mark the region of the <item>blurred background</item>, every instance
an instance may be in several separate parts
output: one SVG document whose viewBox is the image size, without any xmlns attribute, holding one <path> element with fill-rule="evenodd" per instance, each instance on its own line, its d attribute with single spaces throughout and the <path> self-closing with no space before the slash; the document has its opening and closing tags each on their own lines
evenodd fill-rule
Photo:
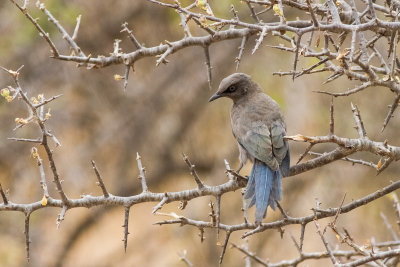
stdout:
<svg viewBox="0 0 400 267">
<path fill-rule="evenodd" d="M 124 74 L 124 66 L 113 66 L 103 69 L 76 68 L 76 64 L 50 59 L 49 47 L 19 10 L 8 1 L 0 1 L 0 65 L 14 70 L 25 64 L 19 80 L 30 97 L 43 93 L 47 97 L 59 94 L 64 95 L 49 105 L 52 115 L 47 124 L 63 145 L 54 149 L 55 159 L 67 196 L 78 199 L 83 194 L 101 195 L 90 161 L 95 160 L 110 194 L 126 196 L 136 194 L 141 191 L 136 160 L 136 151 L 141 154 L 150 190 L 154 192 L 176 191 L 196 187 L 195 183 L 182 159 L 182 153 L 187 154 L 206 184 L 215 185 L 226 182 L 224 159 L 228 159 L 233 169 L 238 167 L 236 140 L 232 137 L 229 117 L 230 101 L 225 99 L 207 103 L 222 78 L 234 72 L 240 39 L 213 44 L 210 50 L 213 78 L 211 91 L 208 87 L 203 49 L 197 47 L 185 49 L 169 57 L 170 64 L 155 67 L 156 58 L 145 58 L 135 64 L 135 72 L 130 75 L 127 90 L 123 91 L 123 82 L 113 80 L 113 74 Z M 185 266 L 177 254 L 186 250 L 188 259 L 196 266 L 216 266 L 221 252 L 217 242 L 223 243 L 225 237 L 223 231 L 217 241 L 215 230 L 205 230 L 205 241 L 201 244 L 197 228 L 176 225 L 156 226 L 152 224 L 167 218 L 150 213 L 156 203 L 134 205 L 131 210 L 128 247 L 125 254 L 123 247 L 123 210 L 120 206 L 69 210 L 59 230 L 55 224 L 59 209 L 43 209 L 31 215 L 31 260 L 26 263 L 23 214 L 15 212 L 0 212 L 0 266 Z M 122 23 L 127 21 L 139 41 L 147 46 L 154 46 L 165 40 L 173 41 L 182 38 L 179 16 L 175 12 L 144 1 L 51 0 L 43 2 L 69 32 L 73 32 L 77 15 L 83 14 L 77 42 L 86 54 L 107 55 L 113 51 L 113 39 L 122 39 L 121 49 L 126 52 L 136 49 L 124 33 L 120 33 Z M 322 86 L 329 73 L 317 74 L 293 80 L 289 77 L 272 76 L 273 71 L 292 69 L 293 55 L 266 47 L 280 42 L 268 35 L 259 50 L 251 56 L 255 42 L 254 37 L 249 40 L 239 70 L 249 74 L 279 103 L 285 115 L 289 135 L 325 135 L 329 133 L 329 97 L 311 92 L 315 90 L 344 91 L 356 84 L 344 78 Z M 309 215 L 317 197 L 324 208 L 338 206 L 346 192 L 346 202 L 365 196 L 397 179 L 398 165 L 394 164 L 377 177 L 374 169 L 339 161 L 326 166 L 283 180 L 284 196 L 282 205 L 292 217 Z M 37 165 L 30 155 L 32 144 L 9 141 L 7 137 L 37 138 L 39 133 L 33 124 L 13 132 L 16 117 L 27 117 L 27 110 L 21 101 L 6 102 L 2 97 L 0 104 L 0 182 L 9 192 L 11 202 L 26 203 L 40 200 L 42 196 Z M 378 141 L 388 140 L 390 144 L 399 146 L 398 130 L 399 118 L 396 114 L 385 131 L 380 132 L 389 105 L 393 98 L 392 92 L 381 88 L 370 88 L 363 92 L 346 98 L 335 98 L 335 134 L 346 137 L 357 137 L 349 103 L 358 104 L 369 138 Z M 339 218 L 338 225 L 347 229 L 358 244 L 368 244 L 373 237 L 377 242 L 393 239 L 383 222 L 380 213 L 384 213 L 397 232 L 396 220 L 391 198 L 385 197 Z M 297 251 L 289 236 L 300 237 L 300 226 L 286 227 L 282 240 L 278 231 L 266 231 L 249 238 L 249 249 L 262 258 L 274 262 L 297 257 Z M 223 195 L 221 221 L 230 225 L 242 222 L 241 195 L 238 191 Z M 172 211 L 193 218 L 208 221 L 210 196 L 188 202 L 185 211 L 178 210 L 179 203 L 167 204 L 161 211 Z M 29 11 L 50 35 L 62 53 L 69 54 L 69 49 L 54 26 L 30 2 Z M 230 18 L 229 6 L 233 3 L 244 21 L 251 21 L 247 7 L 239 1 L 209 1 L 216 16 Z M 313 224 L 306 227 L 304 250 L 308 252 L 325 250 Z M 228 247 L 222 266 L 244 266 L 243 254 Z M 291 142 L 292 165 L 307 145 Z M 45 165 L 51 196 L 57 197 L 49 168 L 47 161 Z M 12 79 L 0 71 L 0 88 L 12 85 Z M 330 266 L 330 260 L 304 262 L 301 266 Z M 235 232 L 229 241 L 242 246 L 241 233 Z M 280 213 L 269 211 L 265 222 L 281 218 Z M 311 59 L 301 58 L 298 68 L 316 63 Z M 339 244 L 332 232 L 326 235 L 332 245 Z M 379 159 L 360 153 L 361 158 L 377 163 Z M 263 21 L 279 20 L 268 12 Z M 300 15 L 288 10 L 285 15 L 292 19 Z M 191 24 L 193 35 L 205 34 Z M 324 152 L 332 146 L 315 147 L 316 152 Z M 248 174 L 251 167 L 249 163 L 241 174 Z M 248 211 L 253 221 L 254 209 Z M 323 227 L 330 220 L 321 220 Z M 47 158 L 40 149 L 41 158 Z"/>
</svg>

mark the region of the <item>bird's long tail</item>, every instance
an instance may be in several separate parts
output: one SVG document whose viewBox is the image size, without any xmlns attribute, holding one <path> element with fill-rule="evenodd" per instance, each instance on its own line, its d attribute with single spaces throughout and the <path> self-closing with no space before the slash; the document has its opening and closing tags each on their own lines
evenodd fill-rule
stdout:
<svg viewBox="0 0 400 267">
<path fill-rule="evenodd" d="M 251 173 L 247 186 L 245 196 L 246 199 L 250 199 L 249 208 L 255 204 L 256 206 L 256 223 L 261 223 L 262 219 L 266 217 L 267 209 L 269 205 L 274 211 L 276 208 L 276 201 L 282 200 L 282 192 L 281 175 L 280 170 L 274 171 L 265 164 L 259 160 L 255 159 L 255 161 Z"/>
</svg>

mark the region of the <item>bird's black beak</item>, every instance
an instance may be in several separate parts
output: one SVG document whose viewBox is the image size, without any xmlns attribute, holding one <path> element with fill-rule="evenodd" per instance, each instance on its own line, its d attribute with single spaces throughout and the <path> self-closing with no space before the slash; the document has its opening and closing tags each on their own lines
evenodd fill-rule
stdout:
<svg viewBox="0 0 400 267">
<path fill-rule="evenodd" d="M 219 98 L 223 96 L 221 95 L 220 95 L 216 93 L 209 99 L 209 102 L 215 101 L 214 100 Z"/>
</svg>

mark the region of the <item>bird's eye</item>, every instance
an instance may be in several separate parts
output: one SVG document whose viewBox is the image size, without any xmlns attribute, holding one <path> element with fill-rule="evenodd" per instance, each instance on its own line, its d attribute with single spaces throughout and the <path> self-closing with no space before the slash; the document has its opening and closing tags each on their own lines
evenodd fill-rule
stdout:
<svg viewBox="0 0 400 267">
<path fill-rule="evenodd" d="M 234 92 L 236 89 L 236 87 L 232 85 L 228 87 L 227 91 L 230 92 Z"/>
</svg>

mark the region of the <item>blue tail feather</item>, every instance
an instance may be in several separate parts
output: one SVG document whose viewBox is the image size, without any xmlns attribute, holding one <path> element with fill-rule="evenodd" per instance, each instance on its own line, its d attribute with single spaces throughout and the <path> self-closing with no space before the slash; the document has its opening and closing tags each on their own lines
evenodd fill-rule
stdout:
<svg viewBox="0 0 400 267">
<path fill-rule="evenodd" d="M 270 206 L 275 210 L 276 206 L 276 201 L 282 200 L 281 171 L 274 171 L 262 162 L 256 159 L 253 166 L 246 189 L 245 198 L 250 200 L 248 207 L 256 205 L 256 223 L 260 223 L 266 215 L 267 211 L 267 207 Z"/>
<path fill-rule="evenodd" d="M 271 191 L 272 186 L 273 174 L 271 170 L 265 165 L 261 163 L 255 163 L 257 172 L 255 172 L 255 183 L 256 189 L 255 187 L 256 201 L 256 222 L 261 222 L 263 217 L 264 217 L 268 206 L 268 202 Z"/>
<path fill-rule="evenodd" d="M 248 199 L 254 196 L 255 188 L 254 172 L 255 168 L 253 167 L 251 171 L 251 173 L 247 184 L 246 191 L 245 196 L 244 194 L 245 199 Z"/>
<path fill-rule="evenodd" d="M 278 201 L 282 199 L 282 193 L 281 174 L 279 170 L 274 172 L 272 184 L 271 193 L 269 199 L 269 206 L 274 210 L 276 209 L 277 205 L 276 206 L 276 201 Z"/>
<path fill-rule="evenodd" d="M 288 149 L 286 153 L 286 155 L 282 161 L 281 165 L 280 166 L 281 174 L 285 177 L 289 176 L 290 170 L 290 155 L 289 146 Z"/>
</svg>

